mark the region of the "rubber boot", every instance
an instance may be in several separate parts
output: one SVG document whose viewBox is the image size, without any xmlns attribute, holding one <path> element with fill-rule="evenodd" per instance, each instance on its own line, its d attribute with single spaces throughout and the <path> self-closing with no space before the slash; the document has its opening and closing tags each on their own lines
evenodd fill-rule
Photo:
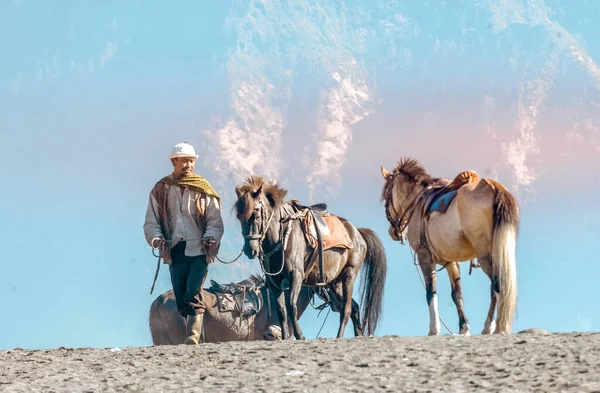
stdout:
<svg viewBox="0 0 600 393">
<path fill-rule="evenodd" d="M 190 315 L 187 316 L 187 338 L 185 339 L 184 344 L 191 345 L 195 345 L 199 343 L 202 329 L 203 322 L 203 318 L 204 314 Z"/>
</svg>

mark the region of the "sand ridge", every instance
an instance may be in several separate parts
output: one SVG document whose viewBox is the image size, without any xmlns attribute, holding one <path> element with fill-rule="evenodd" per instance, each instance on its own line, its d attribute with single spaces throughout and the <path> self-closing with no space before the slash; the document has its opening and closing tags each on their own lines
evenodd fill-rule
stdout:
<svg viewBox="0 0 600 393">
<path fill-rule="evenodd" d="M 190 392 L 399 392 L 519 392 L 600 392 L 600 333 L 565 333 L 545 334 L 534 331 L 506 336 L 471 336 L 405 337 L 391 336 L 363 338 L 273 342 L 235 342 L 194 346 L 132 347 L 114 352 L 110 349 L 94 349 L 10 350 L 0 351 L 0 392 Z"/>
</svg>

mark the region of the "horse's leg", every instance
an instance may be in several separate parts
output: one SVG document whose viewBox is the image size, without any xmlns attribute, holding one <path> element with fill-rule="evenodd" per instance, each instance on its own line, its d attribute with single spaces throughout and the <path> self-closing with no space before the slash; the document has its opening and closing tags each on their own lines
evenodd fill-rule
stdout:
<svg viewBox="0 0 600 393">
<path fill-rule="evenodd" d="M 460 268 L 458 262 L 449 262 L 446 267 L 450 281 L 452 292 L 452 298 L 456 306 L 458 314 L 459 320 L 459 334 L 464 335 L 470 335 L 470 328 L 465 312 L 463 303 L 463 299 L 461 287 L 460 274 Z"/>
<path fill-rule="evenodd" d="M 350 317 L 352 321 L 354 329 L 354 333 L 355 337 L 364 335 L 363 329 L 361 325 L 360 318 L 360 308 L 358 304 L 353 298 L 352 300 L 352 309 Z M 342 284 L 340 280 L 338 280 L 330 284 L 330 288 L 340 304 L 343 305 L 343 295 Z"/>
<path fill-rule="evenodd" d="M 342 298 L 340 314 L 340 324 L 337 336 L 337 338 L 343 338 L 344 331 L 351 314 L 352 310 L 352 302 L 353 288 L 355 279 L 355 275 L 351 269 L 347 267 L 342 274 Z"/>
<path fill-rule="evenodd" d="M 487 317 L 484 324 L 484 327 L 481 334 L 490 334 L 494 333 L 495 329 L 495 322 L 494 318 L 497 300 L 496 288 L 496 284 L 497 278 L 495 281 L 493 274 L 492 261 L 490 256 L 486 256 L 484 257 L 478 257 L 478 262 L 481 268 L 490 279 L 491 281 L 490 291 L 491 295 L 491 299 L 490 306 Z"/>
<path fill-rule="evenodd" d="M 417 254 L 419 263 L 424 277 L 426 292 L 426 298 L 429 309 L 430 325 L 428 336 L 439 335 L 440 334 L 440 326 L 437 295 L 436 290 L 436 275 L 435 266 L 428 250 L 422 249 Z"/>
<path fill-rule="evenodd" d="M 300 292 L 302 288 L 302 276 L 300 271 L 297 268 L 292 275 L 292 278 L 290 288 L 289 302 L 288 305 L 290 309 L 293 331 L 294 329 L 294 335 L 297 340 L 306 340 L 302 333 L 298 320 L 298 314 L 297 303 Z"/>
<path fill-rule="evenodd" d="M 288 326 L 288 321 L 286 307 L 285 292 L 279 288 L 282 285 L 280 280 L 279 285 L 273 283 L 272 288 L 273 294 L 276 299 L 280 318 L 281 328 L 282 340 L 285 340 L 290 337 Z M 273 280 L 272 276 L 270 279 Z"/>
</svg>

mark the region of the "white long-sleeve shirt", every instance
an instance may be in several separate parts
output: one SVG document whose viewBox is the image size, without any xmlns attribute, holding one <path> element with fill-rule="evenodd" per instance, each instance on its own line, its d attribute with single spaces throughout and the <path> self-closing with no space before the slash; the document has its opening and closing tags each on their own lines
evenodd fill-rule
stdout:
<svg viewBox="0 0 600 393">
<path fill-rule="evenodd" d="M 172 232 L 169 244 L 171 249 L 180 241 L 186 241 L 185 256 L 194 256 L 206 254 L 201 239 L 211 236 L 220 242 L 224 232 L 224 228 L 221 213 L 221 207 L 218 199 L 209 195 L 205 196 L 206 204 L 204 208 L 205 212 L 206 232 L 202 233 L 199 220 L 199 212 L 196 204 L 202 193 L 185 187 L 183 193 L 179 186 L 166 185 L 167 191 L 167 207 L 170 227 Z M 165 237 L 161 230 L 160 219 L 157 215 L 160 210 L 156 199 L 151 193 L 149 199 L 143 228 L 146 240 L 150 246 L 155 238 Z"/>
</svg>

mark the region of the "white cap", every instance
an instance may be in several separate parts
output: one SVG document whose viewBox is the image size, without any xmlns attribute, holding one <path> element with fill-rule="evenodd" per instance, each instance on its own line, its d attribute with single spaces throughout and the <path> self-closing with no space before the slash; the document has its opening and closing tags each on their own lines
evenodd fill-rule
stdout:
<svg viewBox="0 0 600 393">
<path fill-rule="evenodd" d="M 191 157 L 196 159 L 200 156 L 196 155 L 196 153 L 194 147 L 189 144 L 185 142 L 177 144 L 173 146 L 172 151 L 168 159 L 183 157 Z"/>
</svg>

